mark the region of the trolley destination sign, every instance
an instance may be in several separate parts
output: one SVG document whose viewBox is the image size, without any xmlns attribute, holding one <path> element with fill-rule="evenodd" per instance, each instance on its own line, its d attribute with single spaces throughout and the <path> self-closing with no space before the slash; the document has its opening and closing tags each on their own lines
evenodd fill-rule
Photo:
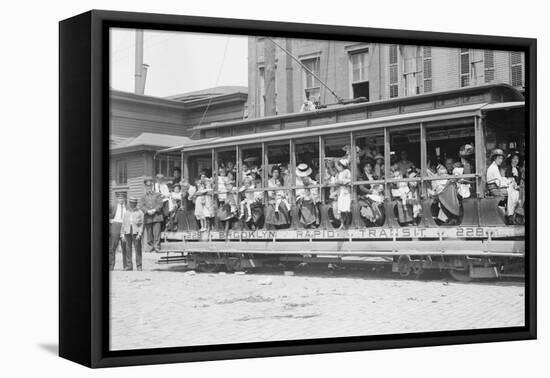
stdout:
<svg viewBox="0 0 550 378">
<path fill-rule="evenodd" d="M 198 231 L 166 232 L 164 236 L 169 240 L 266 240 L 289 239 L 301 240 L 364 239 L 422 239 L 431 238 L 451 239 L 474 238 L 478 239 L 520 237 L 524 236 L 525 228 L 520 226 L 512 227 L 443 227 L 439 228 L 423 227 L 412 227 L 392 228 L 380 227 L 360 229 L 340 230 L 315 229 L 281 230 L 239 230 L 202 232 Z"/>
</svg>

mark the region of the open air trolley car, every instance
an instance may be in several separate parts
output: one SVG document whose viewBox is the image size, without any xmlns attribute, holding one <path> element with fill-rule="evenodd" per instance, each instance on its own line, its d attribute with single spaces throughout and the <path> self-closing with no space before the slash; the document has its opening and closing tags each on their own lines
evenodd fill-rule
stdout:
<svg viewBox="0 0 550 378">
<path fill-rule="evenodd" d="M 257 165 L 261 181 L 254 191 L 263 193 L 264 213 L 269 205 L 269 180 L 273 165 L 288 167 L 288 178 L 281 189 L 289 194 L 291 220 L 287 227 L 275 227 L 264 224 L 252 228 L 241 218 L 232 223 L 228 231 L 214 218 L 212 230 L 203 233 L 196 222 L 181 222 L 176 229 L 167 229 L 163 235 L 163 261 L 180 260 L 191 268 L 209 272 L 224 269 L 231 271 L 249 269 L 272 263 L 291 265 L 303 263 L 386 265 L 403 276 L 420 274 L 427 269 L 448 270 L 456 280 L 523 275 L 525 227 L 520 220 L 512 225 L 506 222 L 502 198 L 488 195 L 486 173 L 492 148 L 525 152 L 525 124 L 524 99 L 521 93 L 507 85 L 483 86 L 374 102 L 340 105 L 305 113 L 292 114 L 197 127 L 202 137 L 188 144 L 161 151 L 157 156 L 158 161 L 179 159 L 184 177 L 195 179 L 203 169 L 211 172 L 214 199 L 218 197 L 217 176 L 219 167 L 227 161 L 235 161 L 237 188 L 242 185 L 243 169 L 250 169 L 250 161 Z M 335 226 L 330 203 L 331 185 L 327 183 L 327 164 L 346 155 L 350 161 L 351 181 L 351 223 L 343 229 Z M 429 193 L 434 180 L 470 183 L 471 196 L 460 200 L 460 214 L 454 222 L 443 223 L 437 218 L 436 199 Z M 318 224 L 306 228 L 298 221 L 300 209 L 296 205 L 296 191 L 304 188 L 296 185 L 296 167 L 304 162 L 311 168 L 319 199 L 317 206 L 320 218 Z M 414 223 L 402 224 L 395 207 L 400 199 L 392 195 L 397 184 L 416 182 L 420 195 L 420 215 Z M 384 201 L 381 207 L 383 215 L 378 224 L 368 224 L 361 210 L 358 189 L 363 184 L 382 186 Z M 429 173 L 430 168 L 436 160 L 444 164 L 451 158 L 457 159 L 460 148 L 468 143 L 474 150 L 470 157 L 473 169 L 471 173 L 451 176 Z M 367 150 L 383 155 L 383 177 L 369 182 L 361 180 L 361 154 Z M 415 177 L 393 178 L 391 168 L 404 150 L 420 173 Z M 520 203 L 525 204 L 525 189 L 523 181 L 520 188 Z"/>
</svg>

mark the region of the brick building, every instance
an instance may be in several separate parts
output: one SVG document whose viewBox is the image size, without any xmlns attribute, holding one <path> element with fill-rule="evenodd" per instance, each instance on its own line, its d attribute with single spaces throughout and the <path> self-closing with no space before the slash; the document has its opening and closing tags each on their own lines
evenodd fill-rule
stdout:
<svg viewBox="0 0 550 378">
<path fill-rule="evenodd" d="M 369 101 L 385 100 L 392 98 L 494 83 L 507 83 L 523 91 L 524 79 L 524 54 L 519 52 L 397 45 L 333 41 L 274 38 L 274 41 L 282 47 L 275 50 L 275 67 L 276 114 L 284 114 L 298 112 L 308 93 L 322 104 L 329 104 L 337 102 L 336 98 L 310 74 L 284 52 L 282 48 L 289 51 L 328 85 L 340 98 L 347 99 L 364 97 Z M 273 43 L 268 39 L 261 37 L 249 37 L 248 50 L 249 59 L 248 76 L 249 89 L 248 108 L 249 118 L 263 117 L 265 106 L 265 63 L 264 54 L 266 43 Z"/>
<path fill-rule="evenodd" d="M 162 149 L 180 145 L 200 136 L 196 126 L 220 122 L 242 120 L 246 113 L 247 87 L 219 87 L 162 98 L 119 91 L 111 89 L 110 160 L 110 174 L 109 181 L 111 199 L 118 191 L 130 196 L 142 196 L 144 177 L 161 173 L 168 177 L 172 175 L 174 168 L 182 165 L 178 154 L 157 156 L 156 152 Z"/>
</svg>

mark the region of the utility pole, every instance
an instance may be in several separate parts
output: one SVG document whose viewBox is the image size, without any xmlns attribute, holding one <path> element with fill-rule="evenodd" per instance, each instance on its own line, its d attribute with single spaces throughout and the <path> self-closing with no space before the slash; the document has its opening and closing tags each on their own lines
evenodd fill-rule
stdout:
<svg viewBox="0 0 550 378">
<path fill-rule="evenodd" d="M 145 84 L 145 80 L 148 66 L 143 64 L 144 37 L 143 30 L 136 30 L 135 47 L 135 88 L 134 92 L 137 94 L 144 94 Z"/>
<path fill-rule="evenodd" d="M 286 38 L 285 47 L 288 52 L 286 55 L 286 112 L 289 114 L 294 112 L 293 100 L 293 61 L 291 56 L 292 52 L 292 38 Z"/>
<path fill-rule="evenodd" d="M 276 90 L 275 86 L 276 74 L 276 61 L 275 63 L 276 46 L 270 39 L 266 38 L 264 41 L 264 77 L 265 99 L 265 104 L 264 115 L 269 116 L 276 115 Z"/>
</svg>

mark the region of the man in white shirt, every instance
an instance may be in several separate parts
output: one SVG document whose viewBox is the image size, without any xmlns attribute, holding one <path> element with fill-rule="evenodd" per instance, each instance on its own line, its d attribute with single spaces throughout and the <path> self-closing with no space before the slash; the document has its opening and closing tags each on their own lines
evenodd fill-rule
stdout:
<svg viewBox="0 0 550 378">
<path fill-rule="evenodd" d="M 519 191 L 514 180 L 502 176 L 500 172 L 500 166 L 504 160 L 504 152 L 500 149 L 496 149 L 491 152 L 491 158 L 492 162 L 487 171 L 487 187 L 490 193 L 495 196 L 507 197 L 506 218 L 507 223 L 513 223 L 513 217 L 517 206 L 519 202 Z"/>
<path fill-rule="evenodd" d="M 110 270 L 114 270 L 115 260 L 115 253 L 121 239 L 120 235 L 123 220 L 126 210 L 126 197 L 125 193 L 116 193 L 116 204 L 111 206 L 109 215 L 110 223 L 110 232 L 109 255 L 109 260 Z M 124 261 L 125 255 L 125 243 L 121 241 L 121 245 Z"/>
</svg>

